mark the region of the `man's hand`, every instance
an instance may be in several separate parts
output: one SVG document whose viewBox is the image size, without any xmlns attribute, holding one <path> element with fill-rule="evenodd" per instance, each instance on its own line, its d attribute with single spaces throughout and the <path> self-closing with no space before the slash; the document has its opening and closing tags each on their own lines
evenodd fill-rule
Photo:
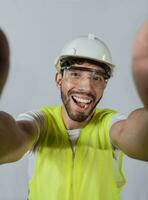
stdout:
<svg viewBox="0 0 148 200">
<path fill-rule="evenodd" d="M 0 95 L 1 95 L 3 88 L 7 79 L 9 67 L 9 46 L 8 41 L 3 31 L 0 28 Z"/>
<path fill-rule="evenodd" d="M 135 38 L 133 50 L 132 65 L 133 74 L 138 93 L 144 105 L 144 108 L 140 108 L 135 110 L 129 114 L 128 118 L 125 120 L 118 121 L 117 123 L 113 124 L 110 130 L 110 134 L 112 141 L 113 144 L 127 155 L 133 158 L 141 160 L 148 161 L 148 106 L 148 21 L 146 21 L 144 25 L 140 28 Z"/>
<path fill-rule="evenodd" d="M 145 107 L 148 107 L 148 20 L 147 20 L 144 25 L 140 28 L 137 34 L 134 42 L 133 55 L 132 65 L 133 67 L 133 74 L 136 86 L 140 97 Z"/>
</svg>

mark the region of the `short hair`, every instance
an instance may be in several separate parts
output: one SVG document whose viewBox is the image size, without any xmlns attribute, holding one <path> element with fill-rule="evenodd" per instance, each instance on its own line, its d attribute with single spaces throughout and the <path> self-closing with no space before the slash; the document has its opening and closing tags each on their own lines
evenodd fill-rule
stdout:
<svg viewBox="0 0 148 200">
<path fill-rule="evenodd" d="M 89 59 L 85 58 L 73 57 L 69 56 L 71 57 L 61 58 L 60 60 L 60 64 L 61 72 L 63 67 L 64 69 L 64 66 L 70 66 L 76 64 L 83 64 L 85 62 L 89 62 L 89 63 L 97 65 L 103 69 L 104 69 L 106 77 L 106 79 L 108 79 L 112 76 L 112 72 L 109 66 L 110 65 L 108 65 L 105 63 Z"/>
</svg>

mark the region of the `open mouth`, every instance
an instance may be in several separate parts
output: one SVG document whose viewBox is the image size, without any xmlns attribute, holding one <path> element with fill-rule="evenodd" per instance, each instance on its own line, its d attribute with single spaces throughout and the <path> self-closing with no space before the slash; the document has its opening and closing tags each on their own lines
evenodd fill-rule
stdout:
<svg viewBox="0 0 148 200">
<path fill-rule="evenodd" d="M 76 96 L 73 95 L 72 98 L 76 105 L 82 109 L 87 109 L 92 102 L 92 99 L 88 99 Z"/>
</svg>

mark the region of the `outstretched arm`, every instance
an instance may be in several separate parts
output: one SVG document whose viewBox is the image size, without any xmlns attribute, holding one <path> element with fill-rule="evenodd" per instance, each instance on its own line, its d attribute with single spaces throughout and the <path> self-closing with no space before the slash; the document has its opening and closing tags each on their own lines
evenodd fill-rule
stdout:
<svg viewBox="0 0 148 200">
<path fill-rule="evenodd" d="M 0 164 L 12 162 L 19 160 L 28 150 L 32 149 L 34 144 L 36 143 L 38 138 L 39 138 L 39 128 L 33 121 L 25 120 L 16 121 L 14 118 L 7 113 L 4 112 L 0 112 Z"/>
<path fill-rule="evenodd" d="M 36 125 L 33 121 L 26 120 L 22 121 L 15 121 L 12 116 L 4 112 L 0 111 L 0 164 L 15 161 L 21 158 L 24 154 L 26 152 L 30 149 L 37 140 L 39 133 L 39 131 Z M 0 97 L 5 84 L 5 82 L 6 82 L 9 69 L 9 46 L 7 38 L 2 30 L 0 28 Z"/>
<path fill-rule="evenodd" d="M 135 40 L 133 49 L 132 66 L 133 74 L 135 82 L 136 87 L 139 95 L 143 103 L 144 107 L 136 110 L 132 112 L 126 120 L 123 120 L 116 123 L 111 126 L 110 133 L 111 139 L 113 143 L 117 148 L 121 149 L 124 153 L 133 158 L 148 161 L 148 21 L 146 21 L 137 34 Z"/>
</svg>

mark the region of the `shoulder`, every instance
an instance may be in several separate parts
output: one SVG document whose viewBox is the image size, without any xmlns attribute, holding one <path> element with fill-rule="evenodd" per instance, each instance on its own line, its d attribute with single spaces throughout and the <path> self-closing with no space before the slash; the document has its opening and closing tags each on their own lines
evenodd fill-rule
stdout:
<svg viewBox="0 0 148 200">
<path fill-rule="evenodd" d="M 113 114 L 117 113 L 117 111 L 113 109 L 107 108 L 96 108 L 96 109 L 95 113 L 100 115 L 103 114 L 101 115 L 106 114 L 112 114 L 113 112 Z"/>
<path fill-rule="evenodd" d="M 95 112 L 95 116 L 100 119 L 108 119 L 110 122 L 110 126 L 117 122 L 118 121 L 126 119 L 127 117 L 125 114 L 121 113 L 120 113 L 117 111 L 113 109 L 107 108 L 102 109 L 98 108 L 97 108 Z"/>
<path fill-rule="evenodd" d="M 109 120 L 113 117 L 112 116 L 116 115 L 117 111 L 112 109 L 106 108 L 102 109 L 98 108 L 96 108 L 94 116 L 94 118 L 100 121 Z"/>
<path fill-rule="evenodd" d="M 45 116 L 53 116 L 59 114 L 61 111 L 61 106 L 43 106 L 40 108 L 40 112 Z"/>
</svg>

